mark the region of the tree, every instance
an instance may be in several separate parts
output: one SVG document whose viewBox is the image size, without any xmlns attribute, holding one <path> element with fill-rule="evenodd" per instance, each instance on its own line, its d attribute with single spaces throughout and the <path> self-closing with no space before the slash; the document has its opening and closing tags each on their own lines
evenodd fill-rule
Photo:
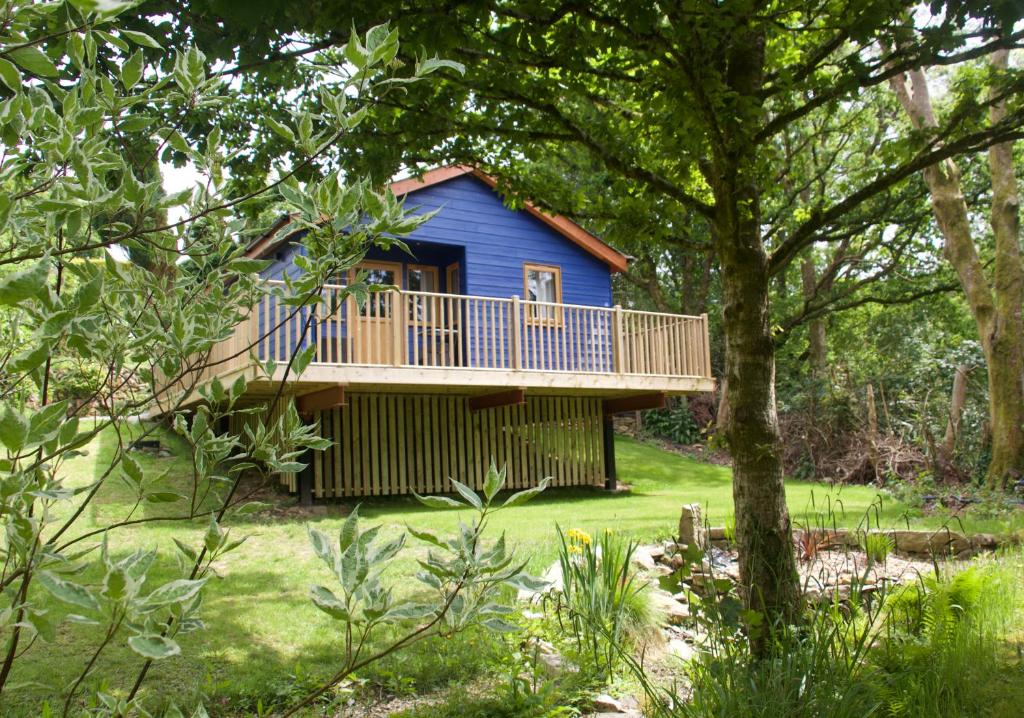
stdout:
<svg viewBox="0 0 1024 718">
<path fill-rule="evenodd" d="M 1013 140 L 992 144 L 988 149 L 988 163 L 991 182 L 991 206 L 989 220 L 994 240 L 991 274 L 986 269 L 964 191 L 960 168 L 952 157 L 922 170 L 930 193 L 934 214 L 945 241 L 944 254 L 956 273 L 977 328 L 986 361 L 991 431 L 991 459 L 986 480 L 992 488 L 1002 489 L 1024 474 L 1024 308 L 1024 272 L 1020 244 L 1020 202 L 1013 160 Z M 889 80 L 915 131 L 924 135 L 940 134 L 941 124 L 932 102 L 925 70 L 919 66 L 895 75 Z M 980 103 L 987 106 L 989 123 L 1002 123 L 1009 110 L 1005 89 L 1009 51 L 1003 48 L 995 50 L 990 57 L 989 96 Z M 946 447 L 951 447 L 955 432 L 947 433 Z"/>
</svg>

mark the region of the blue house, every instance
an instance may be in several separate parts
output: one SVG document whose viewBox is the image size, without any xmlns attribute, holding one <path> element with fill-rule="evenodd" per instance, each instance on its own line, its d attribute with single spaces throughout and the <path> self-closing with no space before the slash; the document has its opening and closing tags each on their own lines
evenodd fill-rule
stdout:
<svg viewBox="0 0 1024 718">
<path fill-rule="evenodd" d="M 610 418 L 615 413 L 664 405 L 665 396 L 712 391 L 706 315 L 692 317 L 630 310 L 613 305 L 611 276 L 629 269 L 626 257 L 570 220 L 542 212 L 530 203 L 510 210 L 496 191 L 494 178 L 467 166 L 434 169 L 421 177 L 394 182 L 390 189 L 418 211 L 438 213 L 407 238 L 410 251 L 373 249 L 355 271 L 365 272 L 370 281 L 396 289 L 372 294 L 363 307 L 339 296 L 348 276 L 324 289 L 339 295 L 303 335 L 300 319 L 270 294 L 220 351 L 227 357 L 243 355 L 216 367 L 223 380 L 245 372 L 254 403 L 282 377 L 260 378 L 241 348 L 250 347 L 261 360 L 273 358 L 282 367 L 296 349 L 316 345 L 314 361 L 287 385 L 300 415 L 317 422 L 323 435 L 333 440 L 332 448 L 314 455 L 307 475 L 281 477 L 286 486 L 310 499 L 449 490 L 448 476 L 480 488 L 490 458 L 508 467 L 510 488 L 525 488 L 550 475 L 554 486 L 613 484 L 614 460 Z M 264 276 L 270 284 L 296 272 L 295 254 L 303 251 L 301 237 L 284 218 L 248 248 L 248 256 L 274 259 Z"/>
</svg>

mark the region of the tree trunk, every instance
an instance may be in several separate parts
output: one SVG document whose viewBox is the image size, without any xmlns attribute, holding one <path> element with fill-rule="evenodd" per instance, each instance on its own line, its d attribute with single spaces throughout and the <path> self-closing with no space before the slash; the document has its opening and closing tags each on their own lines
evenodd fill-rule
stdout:
<svg viewBox="0 0 1024 718">
<path fill-rule="evenodd" d="M 945 241 L 944 253 L 956 272 L 978 331 L 987 367 L 992 458 L 988 473 L 988 484 L 994 488 L 1006 488 L 1009 482 L 1024 473 L 1024 322 L 1021 315 L 1024 298 L 1024 276 L 1019 241 L 1019 203 L 1012 161 L 1012 141 L 990 147 L 989 160 L 992 178 L 992 197 L 991 222 L 995 239 L 993 282 L 989 282 L 973 239 L 971 221 L 962 191 L 960 171 L 952 160 L 946 160 L 924 170 L 924 177 L 931 196 L 933 210 Z M 910 88 L 904 76 L 895 76 L 890 83 L 916 130 L 937 128 L 926 77 L 921 69 L 909 72 Z M 990 111 L 990 121 L 997 122 L 1005 116 L 1005 103 L 994 102 Z M 1007 52 L 999 51 L 992 55 L 992 65 L 1001 70 L 1007 67 Z"/>
<path fill-rule="evenodd" d="M 810 320 L 808 325 L 809 341 L 809 360 L 812 378 L 819 379 L 825 376 L 827 372 L 827 339 L 825 319 L 820 317 Z M 808 302 L 814 299 L 816 295 L 817 277 L 816 271 L 813 261 L 805 260 L 801 266 L 802 287 L 805 301 Z"/>
<path fill-rule="evenodd" d="M 790 520 L 785 499 L 781 446 L 776 409 L 774 347 L 769 306 L 769 282 L 768 259 L 761 232 L 757 145 L 752 139 L 759 128 L 759 114 L 748 112 L 744 116 L 737 114 L 727 131 L 714 139 L 710 161 L 701 168 L 714 196 L 712 231 L 721 274 L 728 414 L 725 436 L 733 459 L 733 496 L 741 594 L 746 606 L 762 616 L 767 627 L 797 622 L 801 601 Z M 725 79 L 741 102 L 755 103 L 763 84 L 765 37 L 756 30 L 734 36 L 723 64 Z M 754 656 L 765 657 L 773 650 L 766 630 L 751 627 L 750 644 Z M 720 110 L 708 107 L 708 112 L 717 116 Z"/>
<path fill-rule="evenodd" d="M 1013 142 L 993 145 L 989 150 L 989 163 L 992 180 L 991 224 L 995 240 L 993 287 L 995 308 L 988 350 L 990 413 L 992 429 L 992 456 L 988 474 L 989 486 L 1005 489 L 1008 484 L 1024 475 L 1024 316 L 1024 266 L 1022 262 L 1020 243 L 1020 204 L 1013 162 Z M 998 70 L 1007 70 L 1009 50 L 1000 50 L 992 55 L 992 64 Z M 995 102 L 990 109 L 990 121 L 997 124 L 1006 116 L 1005 102 Z"/>
<path fill-rule="evenodd" d="M 967 365 L 959 365 L 955 372 L 946 429 L 942 445 L 943 460 L 951 463 L 955 452 L 956 444 L 960 434 L 960 424 L 966 401 L 967 387 L 967 380 L 970 369 Z"/>
</svg>

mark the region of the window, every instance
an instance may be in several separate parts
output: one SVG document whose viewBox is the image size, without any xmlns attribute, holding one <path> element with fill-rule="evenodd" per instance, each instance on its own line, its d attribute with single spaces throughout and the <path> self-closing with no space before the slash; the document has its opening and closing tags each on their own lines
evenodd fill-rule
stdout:
<svg viewBox="0 0 1024 718">
<path fill-rule="evenodd" d="M 562 303 L 561 271 L 559 267 L 543 265 L 524 264 L 524 290 L 526 298 L 532 302 L 558 304 Z M 529 305 L 528 318 L 538 322 L 557 322 L 559 318 L 557 307 Z"/>
</svg>

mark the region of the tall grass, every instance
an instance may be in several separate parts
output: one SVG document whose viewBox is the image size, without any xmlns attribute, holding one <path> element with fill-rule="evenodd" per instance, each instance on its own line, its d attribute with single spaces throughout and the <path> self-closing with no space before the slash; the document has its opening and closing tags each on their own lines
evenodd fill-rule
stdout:
<svg viewBox="0 0 1024 718">
<path fill-rule="evenodd" d="M 559 546 L 559 560 L 563 581 L 562 590 L 554 594 L 556 616 L 563 628 L 571 631 L 581 668 L 598 680 L 610 680 L 618 665 L 620 651 L 624 648 L 633 648 L 657 632 L 655 615 L 646 593 L 646 585 L 637 579 L 637 573 L 631 561 L 637 545 L 634 541 L 620 538 L 605 530 L 594 540 L 590 535 L 575 529 L 564 532 L 558 526 Z"/>
</svg>

